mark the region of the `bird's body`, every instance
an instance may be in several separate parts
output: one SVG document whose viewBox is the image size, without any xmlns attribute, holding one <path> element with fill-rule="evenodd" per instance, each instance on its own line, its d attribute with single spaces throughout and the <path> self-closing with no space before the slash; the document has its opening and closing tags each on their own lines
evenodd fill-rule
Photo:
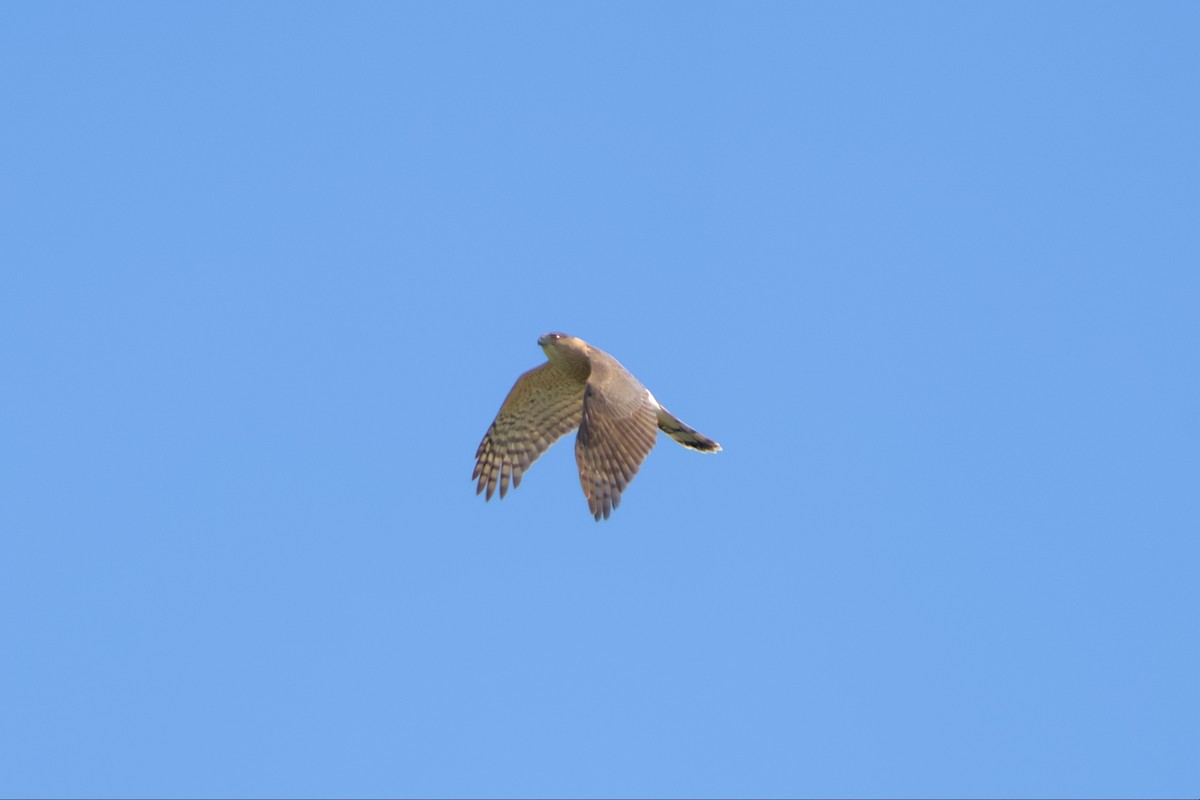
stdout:
<svg viewBox="0 0 1200 800">
<path fill-rule="evenodd" d="M 549 361 L 523 374 L 516 382 L 477 450 L 473 479 L 477 479 L 477 494 L 485 491 L 489 501 L 498 486 L 501 499 L 511 485 L 516 489 L 529 466 L 558 439 L 577 427 L 576 458 L 583 490 L 595 519 L 607 518 L 619 502 L 622 493 L 655 443 L 659 428 L 685 447 L 703 452 L 720 452 L 720 445 L 695 431 L 666 410 L 641 383 L 613 357 L 578 338 L 552 332 L 538 339 Z"/>
</svg>

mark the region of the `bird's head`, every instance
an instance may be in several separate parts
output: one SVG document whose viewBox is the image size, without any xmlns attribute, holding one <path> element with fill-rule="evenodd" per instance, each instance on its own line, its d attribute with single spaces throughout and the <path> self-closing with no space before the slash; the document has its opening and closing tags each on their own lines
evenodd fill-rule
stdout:
<svg viewBox="0 0 1200 800">
<path fill-rule="evenodd" d="M 578 341 L 573 337 L 561 332 L 550 332 L 539 337 L 538 342 L 539 346 L 545 348 L 558 345 L 572 340 Z"/>
<path fill-rule="evenodd" d="M 551 332 L 539 337 L 538 342 L 550 361 L 586 362 L 588 355 L 588 344 L 581 339 L 559 332 Z"/>
</svg>

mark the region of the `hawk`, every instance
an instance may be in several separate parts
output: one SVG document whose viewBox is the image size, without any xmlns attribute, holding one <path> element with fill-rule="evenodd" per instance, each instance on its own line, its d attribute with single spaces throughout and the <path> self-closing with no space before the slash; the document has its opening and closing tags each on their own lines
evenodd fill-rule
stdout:
<svg viewBox="0 0 1200 800">
<path fill-rule="evenodd" d="M 524 472 L 559 438 L 578 427 L 575 451 L 582 489 L 595 520 L 606 519 L 618 505 L 623 492 L 654 445 L 659 428 L 686 448 L 710 454 L 722 450 L 719 444 L 689 427 L 663 407 L 651 393 L 611 355 L 575 337 L 554 331 L 537 339 L 549 361 L 524 373 L 518 378 L 478 447 L 472 479 L 477 481 L 477 495 L 486 491 L 485 500 L 490 500 L 497 488 L 502 499 L 510 486 L 519 487 Z"/>
</svg>

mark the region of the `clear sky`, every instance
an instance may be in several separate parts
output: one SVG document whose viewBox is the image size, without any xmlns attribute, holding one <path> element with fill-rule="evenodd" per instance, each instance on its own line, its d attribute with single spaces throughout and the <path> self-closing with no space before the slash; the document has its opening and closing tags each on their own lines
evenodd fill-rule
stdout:
<svg viewBox="0 0 1200 800">
<path fill-rule="evenodd" d="M 1193 3 L 9 3 L 0 8 L 0 642 L 0 796 L 638 796 L 1196 796 L 1200 783 L 1200 457 L 1200 5 Z M 611 520 L 594 523 L 578 484 L 571 437 L 554 447 L 503 502 L 483 503 L 469 478 L 476 446 L 517 375 L 544 360 L 535 339 L 553 329 L 580 336 L 618 357 L 673 412 L 726 447 L 715 457 L 689 452 L 662 436 Z"/>
</svg>

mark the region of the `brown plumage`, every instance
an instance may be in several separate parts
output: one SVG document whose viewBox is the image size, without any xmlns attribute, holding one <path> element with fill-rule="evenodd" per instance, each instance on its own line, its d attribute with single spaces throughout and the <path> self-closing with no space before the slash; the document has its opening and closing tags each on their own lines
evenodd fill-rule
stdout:
<svg viewBox="0 0 1200 800">
<path fill-rule="evenodd" d="M 656 440 L 657 430 L 662 430 L 685 447 L 702 452 L 720 452 L 720 445 L 695 431 L 670 413 L 615 358 L 577 338 L 552 332 L 538 339 L 549 361 L 523 374 L 514 385 L 477 450 L 472 480 L 477 480 L 477 494 L 485 492 L 489 501 L 498 487 L 502 499 L 510 486 L 516 489 L 529 466 L 563 435 L 578 427 L 575 452 L 582 488 L 595 519 L 608 518 Z"/>
</svg>

